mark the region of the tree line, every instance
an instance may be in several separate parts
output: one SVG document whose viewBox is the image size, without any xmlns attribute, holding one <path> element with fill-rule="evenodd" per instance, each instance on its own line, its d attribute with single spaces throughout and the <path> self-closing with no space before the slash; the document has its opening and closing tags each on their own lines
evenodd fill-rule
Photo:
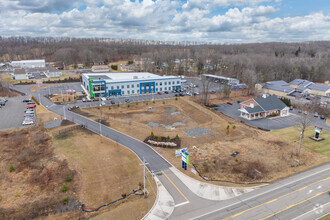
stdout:
<svg viewBox="0 0 330 220">
<path fill-rule="evenodd" d="M 163 44 L 140 40 L 114 40 L 102 38 L 62 38 L 40 37 L 36 38 L 30 37 L 0 37 L 0 62 L 25 59 L 37 59 L 44 58 L 48 62 L 59 62 L 69 65 L 81 63 L 88 67 L 94 63 L 105 63 L 123 60 L 134 60 L 135 71 L 146 71 L 164 74 L 197 75 L 204 73 L 214 74 L 237 78 L 252 87 L 255 83 L 275 80 L 281 80 L 290 81 L 296 78 L 305 79 L 316 82 L 323 82 L 330 79 L 330 41 L 315 42 L 285 43 L 276 42 L 264 43 L 203 45 L 179 44 Z"/>
</svg>

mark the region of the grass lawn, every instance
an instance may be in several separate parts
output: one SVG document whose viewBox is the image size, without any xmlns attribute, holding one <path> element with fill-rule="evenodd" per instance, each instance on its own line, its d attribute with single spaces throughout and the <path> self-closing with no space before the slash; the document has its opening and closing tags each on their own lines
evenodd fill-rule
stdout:
<svg viewBox="0 0 330 220">
<path fill-rule="evenodd" d="M 314 141 L 309 138 L 310 137 L 315 135 L 314 128 L 315 127 L 308 127 L 304 135 L 305 137 L 302 142 L 302 146 L 303 148 L 307 148 L 313 151 L 324 155 L 330 158 L 330 132 L 325 131 L 323 130 L 320 135 L 320 137 L 324 138 L 325 140 L 318 142 Z M 296 126 L 297 127 L 293 127 L 277 130 L 272 130 L 271 133 L 282 137 L 287 140 L 291 141 L 297 144 L 297 148 L 299 143 L 300 132 L 299 128 Z"/>
<path fill-rule="evenodd" d="M 133 152 L 122 146 L 105 138 L 100 139 L 100 136 L 86 130 L 80 130 L 70 131 L 60 135 L 54 129 L 50 131 L 53 137 L 53 145 L 55 148 L 55 152 L 67 159 L 69 166 L 78 171 L 79 181 L 78 197 L 79 201 L 85 204 L 87 209 L 92 209 L 115 200 L 121 197 L 122 193 L 129 193 L 138 188 L 140 183 L 143 183 L 143 172 L 142 168 L 139 164 L 140 162 Z M 152 206 L 155 200 L 156 196 L 153 192 L 157 188 L 149 173 L 147 175 L 151 181 L 152 189 L 147 182 L 147 189 L 150 193 L 148 199 L 141 196 L 136 196 L 127 200 L 122 203 L 118 203 L 102 209 L 98 212 L 92 214 L 97 215 L 96 219 L 141 219 L 148 211 Z M 90 216 L 86 214 L 86 218 Z"/>
<path fill-rule="evenodd" d="M 327 125 L 329 125 L 330 127 L 330 121 L 329 117 L 326 121 Z"/>
</svg>

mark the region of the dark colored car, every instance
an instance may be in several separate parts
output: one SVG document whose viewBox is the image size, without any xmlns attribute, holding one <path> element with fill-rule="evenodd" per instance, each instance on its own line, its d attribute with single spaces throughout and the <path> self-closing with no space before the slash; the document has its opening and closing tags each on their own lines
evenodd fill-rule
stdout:
<svg viewBox="0 0 330 220">
<path fill-rule="evenodd" d="M 178 97 L 179 95 L 180 94 L 175 94 L 175 97 Z"/>
<path fill-rule="evenodd" d="M 33 100 L 30 99 L 23 99 L 23 102 L 29 102 Z"/>
<path fill-rule="evenodd" d="M 179 96 L 184 96 L 184 94 L 182 93 L 180 93 Z"/>
<path fill-rule="evenodd" d="M 167 91 L 163 92 L 166 94 L 169 94 L 169 92 Z"/>
<path fill-rule="evenodd" d="M 111 104 L 115 104 L 115 101 L 113 100 L 111 100 Z"/>
<path fill-rule="evenodd" d="M 320 119 L 325 120 L 325 116 L 323 114 L 322 116 L 321 114 Z"/>
</svg>

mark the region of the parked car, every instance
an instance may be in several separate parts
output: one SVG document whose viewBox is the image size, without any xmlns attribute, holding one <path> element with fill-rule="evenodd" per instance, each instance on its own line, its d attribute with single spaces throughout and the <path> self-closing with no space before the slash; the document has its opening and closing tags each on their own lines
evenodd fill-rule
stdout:
<svg viewBox="0 0 330 220">
<path fill-rule="evenodd" d="M 23 102 L 27 102 L 25 103 L 32 101 L 31 99 L 23 99 Z"/>
<path fill-rule="evenodd" d="M 175 97 L 178 97 L 179 95 L 180 94 L 175 94 Z"/>
<path fill-rule="evenodd" d="M 115 101 L 113 100 L 111 100 L 111 104 L 115 104 Z"/>
<path fill-rule="evenodd" d="M 31 99 L 31 101 L 27 102 L 27 104 L 35 104 L 35 101 L 34 103 Z"/>
<path fill-rule="evenodd" d="M 0 98 L 1 101 L 6 102 L 9 100 L 5 98 Z"/>
<path fill-rule="evenodd" d="M 29 125 L 34 124 L 34 120 L 29 118 L 25 118 L 23 122 L 22 121 L 22 125 Z"/>
<path fill-rule="evenodd" d="M 232 102 L 227 102 L 227 104 L 232 105 Z"/>
<path fill-rule="evenodd" d="M 169 94 L 169 92 L 167 91 L 163 92 L 166 94 Z"/>
<path fill-rule="evenodd" d="M 290 110 L 293 110 L 293 106 L 290 106 Z"/>
<path fill-rule="evenodd" d="M 34 113 L 33 109 L 28 109 L 24 111 L 26 112 L 24 113 L 29 114 L 34 114 Z"/>
<path fill-rule="evenodd" d="M 184 96 L 184 94 L 182 93 L 180 93 L 179 96 Z"/>
<path fill-rule="evenodd" d="M 37 106 L 35 104 L 30 104 L 25 107 L 29 108 L 27 109 L 34 108 Z"/>
<path fill-rule="evenodd" d="M 162 95 L 162 92 L 158 92 L 157 94 Z"/>
<path fill-rule="evenodd" d="M 83 91 L 82 89 L 81 92 L 84 96 L 85 92 L 84 89 Z"/>
<path fill-rule="evenodd" d="M 319 116 L 317 112 L 315 112 L 314 115 L 314 117 L 318 117 Z"/>
<path fill-rule="evenodd" d="M 325 120 L 325 116 L 323 114 L 322 116 L 321 114 L 320 119 Z"/>
<path fill-rule="evenodd" d="M 5 106 L 5 102 L 4 101 L 0 101 L 0 106 Z"/>
<path fill-rule="evenodd" d="M 86 99 L 84 98 L 82 98 L 82 102 L 86 102 Z"/>
</svg>

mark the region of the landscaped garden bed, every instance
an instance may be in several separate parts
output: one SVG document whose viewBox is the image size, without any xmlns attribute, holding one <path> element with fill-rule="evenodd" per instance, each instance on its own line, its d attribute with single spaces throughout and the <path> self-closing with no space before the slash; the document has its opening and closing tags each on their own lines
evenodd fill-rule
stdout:
<svg viewBox="0 0 330 220">
<path fill-rule="evenodd" d="M 171 148 L 180 148 L 181 144 L 181 141 L 179 137 L 177 135 L 176 137 L 171 139 L 168 135 L 168 137 L 158 136 L 154 136 L 152 132 L 152 135 L 147 137 L 144 141 L 145 143 L 156 147 Z"/>
</svg>

